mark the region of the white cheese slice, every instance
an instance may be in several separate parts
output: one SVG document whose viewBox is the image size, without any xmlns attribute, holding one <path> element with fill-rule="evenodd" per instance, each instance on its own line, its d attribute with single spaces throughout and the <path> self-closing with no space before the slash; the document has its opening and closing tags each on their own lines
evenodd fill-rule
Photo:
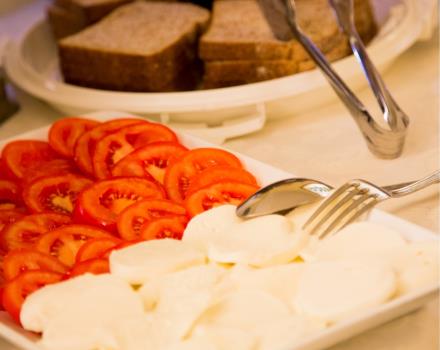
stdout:
<svg viewBox="0 0 440 350">
<path fill-rule="evenodd" d="M 270 294 L 286 303 L 289 303 L 295 293 L 297 287 L 297 283 L 301 269 L 304 264 L 300 263 L 290 263 L 287 264 L 272 266 L 265 268 L 251 268 L 245 265 L 236 265 L 233 269 L 232 268 L 223 283 L 226 289 L 228 286 L 230 290 L 238 290 L 242 289 L 263 291 Z"/>
<path fill-rule="evenodd" d="M 123 249 L 113 251 L 110 256 L 110 269 L 111 273 L 121 278 L 134 285 L 142 284 L 148 281 L 159 277 L 164 274 L 184 269 L 196 265 L 204 264 L 206 259 L 204 254 L 192 244 L 178 240 L 170 239 L 161 239 L 148 241 L 136 244 Z"/>
<path fill-rule="evenodd" d="M 437 241 L 431 240 L 433 241 L 414 242 L 408 245 L 408 253 L 405 260 L 403 260 L 398 269 L 399 279 L 399 294 L 403 294 L 411 292 L 421 288 L 432 286 L 438 283 L 440 279 L 439 272 L 440 261 L 439 256 L 440 247 Z"/>
<path fill-rule="evenodd" d="M 26 299 L 21 312 L 21 320 L 24 328 L 33 331 L 42 332 L 41 346 L 45 349 L 52 350 L 88 350 L 98 348 L 106 348 L 113 349 L 119 346 L 114 332 L 125 319 L 144 317 L 142 301 L 138 294 L 134 292 L 129 284 L 117 277 L 106 274 L 97 276 L 88 274 L 55 284 L 46 286 L 32 294 Z"/>
<path fill-rule="evenodd" d="M 187 343 L 196 342 L 209 344 L 214 346 L 215 350 L 228 350 L 232 349 L 237 350 L 254 350 L 256 347 L 257 338 L 254 334 L 238 329 L 215 326 L 200 326 L 195 329 L 190 338 L 186 341 Z M 205 349 L 201 348 L 199 349 L 203 350 Z"/>
<path fill-rule="evenodd" d="M 250 331 L 258 325 L 269 320 L 275 320 L 284 318 L 291 314 L 290 308 L 280 300 L 265 292 L 256 290 L 240 290 L 227 295 L 217 303 L 207 310 L 201 317 L 196 325 L 222 327 L 239 329 L 246 331 Z"/>
<path fill-rule="evenodd" d="M 153 321 L 155 330 L 164 339 L 165 343 L 172 343 L 183 339 L 191 329 L 194 323 L 199 317 L 216 299 L 215 288 L 225 273 L 223 269 L 217 266 L 211 265 L 202 265 L 193 267 L 180 271 L 168 274 L 160 278 L 156 287 L 157 295 L 156 305 L 153 315 Z M 139 289 L 139 294 L 143 297 L 151 298 L 151 287 Z M 150 304 L 151 300 L 146 302 Z"/>
<path fill-rule="evenodd" d="M 261 267 L 286 263 L 293 260 L 305 244 L 304 235 L 297 235 L 293 233 L 292 223 L 284 217 L 279 215 L 270 215 L 247 220 L 239 220 L 236 215 L 234 206 L 222 206 L 203 213 L 191 221 L 184 233 L 183 241 L 190 242 L 204 249 L 210 261 L 219 263 L 248 264 L 252 266 Z M 191 222 L 197 219 L 196 223 Z M 221 225 L 217 226 L 220 221 Z"/>
<path fill-rule="evenodd" d="M 342 261 L 329 261 L 306 263 L 300 275 L 296 294 L 292 301 L 294 309 L 299 313 L 316 320 L 332 323 L 343 319 L 363 311 L 371 309 L 389 300 L 396 291 L 396 280 L 394 272 L 391 266 L 383 262 L 347 260 Z"/>
<path fill-rule="evenodd" d="M 258 350 L 285 350 L 291 348 L 293 344 L 305 339 L 306 337 L 318 332 L 325 328 L 325 324 L 307 319 L 298 315 L 294 315 L 272 322 L 269 321 L 257 326 L 253 331 L 258 340 Z"/>
<path fill-rule="evenodd" d="M 394 266 L 398 265 L 402 257 L 401 252 L 405 250 L 407 243 L 399 233 L 382 225 L 370 222 L 358 222 L 347 226 L 339 232 L 332 236 L 319 241 L 315 245 L 308 255 L 303 255 L 308 261 L 319 260 L 338 260 L 363 258 L 373 260 L 385 260 Z"/>
</svg>

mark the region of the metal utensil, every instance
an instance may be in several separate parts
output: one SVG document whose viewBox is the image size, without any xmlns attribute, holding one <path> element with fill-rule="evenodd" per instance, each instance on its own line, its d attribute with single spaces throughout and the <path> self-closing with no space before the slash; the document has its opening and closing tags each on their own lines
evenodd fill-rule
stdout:
<svg viewBox="0 0 440 350">
<path fill-rule="evenodd" d="M 303 229 L 312 235 L 316 235 L 321 239 L 328 235 L 336 232 L 352 222 L 371 209 L 378 203 L 391 198 L 399 198 L 414 193 L 431 185 L 440 182 L 440 169 L 432 174 L 421 179 L 402 186 L 394 186 L 387 188 L 377 186 L 364 180 L 351 180 L 339 188 L 326 199 L 312 215 L 304 225 Z"/>
<path fill-rule="evenodd" d="M 283 215 L 300 206 L 304 205 L 311 204 L 329 196 L 333 189 L 333 187 L 320 181 L 303 178 L 292 178 L 276 182 L 262 188 L 256 192 L 240 205 L 237 208 L 236 212 L 238 217 L 247 218 L 251 218 L 265 215 L 276 214 Z M 399 195 L 403 189 L 411 188 L 419 182 L 417 181 L 412 181 L 393 185 L 382 186 L 383 189 L 395 197 Z"/>
<path fill-rule="evenodd" d="M 297 39 L 308 53 L 312 59 L 321 70 L 338 96 L 350 112 L 364 137 L 371 152 L 378 157 L 388 159 L 398 158 L 403 150 L 409 119 L 405 113 L 401 110 L 390 94 L 368 55 L 355 29 L 353 18 L 353 7 L 352 0 L 332 0 L 331 4 L 337 16 L 341 29 L 348 35 L 353 52 L 360 63 L 382 111 L 387 127 L 383 127 L 378 124 L 362 103 L 345 83 L 339 75 L 334 71 L 325 57 L 309 38 L 302 32 L 297 23 L 295 4 L 293 0 L 258 0 L 275 36 L 280 40 L 287 41 L 293 39 Z"/>
<path fill-rule="evenodd" d="M 310 179 L 300 178 L 294 178 L 279 181 L 262 188 L 237 207 L 236 213 L 239 217 L 246 218 L 250 218 L 264 215 L 275 214 L 284 214 L 300 206 L 316 202 L 328 196 L 332 189 L 332 187 L 322 182 Z"/>
</svg>

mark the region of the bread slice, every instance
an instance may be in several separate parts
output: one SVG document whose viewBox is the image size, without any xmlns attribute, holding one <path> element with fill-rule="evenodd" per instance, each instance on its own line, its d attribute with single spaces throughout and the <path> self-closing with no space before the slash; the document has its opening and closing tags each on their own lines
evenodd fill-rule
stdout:
<svg viewBox="0 0 440 350">
<path fill-rule="evenodd" d="M 205 35 L 201 38 L 199 54 L 204 61 L 235 60 L 284 60 L 288 59 L 305 60 L 308 56 L 300 44 L 295 40 L 284 42 L 277 40 L 274 36 L 256 0 L 215 0 L 214 5 L 211 26 Z M 334 13 L 330 7 L 327 0 L 295 0 L 296 4 L 299 26 L 324 53 L 328 52 L 334 47 L 339 45 L 346 39 L 339 29 Z M 356 0 L 355 15 L 361 18 L 358 22 L 366 25 L 361 31 L 375 32 L 369 27 L 374 26 L 369 0 Z"/>
<path fill-rule="evenodd" d="M 314 62 L 309 58 L 304 60 L 296 61 L 291 59 L 287 60 L 247 60 L 225 61 L 207 61 L 205 64 L 205 72 L 203 80 L 203 88 L 207 89 L 227 87 L 263 81 L 278 78 L 313 69 L 315 66 Z M 334 61 L 344 57 L 351 51 L 346 40 L 325 54 L 329 61 Z"/>
<path fill-rule="evenodd" d="M 147 3 L 142 1 L 122 6 L 96 24 L 76 34 L 63 39 L 59 43 L 60 64 L 63 75 L 66 82 L 88 87 L 124 91 L 172 91 L 194 88 L 197 82 L 198 63 L 197 56 L 198 37 L 209 21 L 209 11 L 194 4 L 156 1 Z"/>
<path fill-rule="evenodd" d="M 73 34 L 98 21 L 118 7 L 133 1 L 134 0 L 55 0 L 54 4 L 48 8 L 47 15 L 54 34 L 57 39 Z"/>
</svg>

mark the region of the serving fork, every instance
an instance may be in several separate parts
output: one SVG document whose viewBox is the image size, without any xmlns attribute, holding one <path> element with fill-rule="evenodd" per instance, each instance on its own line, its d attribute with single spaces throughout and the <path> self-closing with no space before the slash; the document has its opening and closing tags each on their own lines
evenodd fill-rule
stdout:
<svg viewBox="0 0 440 350">
<path fill-rule="evenodd" d="M 315 63 L 321 70 L 333 89 L 350 113 L 357 124 L 365 140 L 370 151 L 379 158 L 390 159 L 399 157 L 402 152 L 409 122 L 409 118 L 401 109 L 391 95 L 369 57 L 365 48 L 355 28 L 354 19 L 353 0 L 329 0 L 330 4 L 336 15 L 340 30 L 347 35 L 352 50 L 361 67 L 376 98 L 382 113 L 386 125 L 382 126 L 377 122 L 358 98 L 331 66 L 326 58 L 319 49 L 301 29 L 298 24 L 297 13 L 294 0 L 259 0 L 259 3 L 276 38 L 283 41 L 289 41 L 295 38 L 301 44 Z"/>
<path fill-rule="evenodd" d="M 314 235 L 321 239 L 331 234 L 335 233 L 347 225 L 353 222 L 371 209 L 377 204 L 385 200 L 392 198 L 399 198 L 414 193 L 431 185 L 440 182 L 440 169 L 433 173 L 419 180 L 412 182 L 393 186 L 381 187 L 364 180 L 358 179 L 349 181 L 337 189 L 328 197 L 323 202 L 305 223 L 303 229 L 311 235 Z"/>
</svg>

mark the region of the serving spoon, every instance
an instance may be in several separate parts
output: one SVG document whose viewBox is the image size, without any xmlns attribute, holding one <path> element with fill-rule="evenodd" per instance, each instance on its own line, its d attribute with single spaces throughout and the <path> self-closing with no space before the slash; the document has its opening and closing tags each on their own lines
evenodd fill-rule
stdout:
<svg viewBox="0 0 440 350">
<path fill-rule="evenodd" d="M 237 207 L 236 212 L 237 216 L 243 218 L 252 218 L 265 215 L 276 214 L 284 215 L 298 207 L 314 203 L 327 197 L 332 192 L 333 187 L 320 181 L 304 178 L 291 178 L 278 181 L 264 187 L 257 191 L 241 204 Z M 401 188 L 412 185 L 415 181 L 385 186 L 381 187 L 391 194 L 398 194 Z"/>
</svg>

